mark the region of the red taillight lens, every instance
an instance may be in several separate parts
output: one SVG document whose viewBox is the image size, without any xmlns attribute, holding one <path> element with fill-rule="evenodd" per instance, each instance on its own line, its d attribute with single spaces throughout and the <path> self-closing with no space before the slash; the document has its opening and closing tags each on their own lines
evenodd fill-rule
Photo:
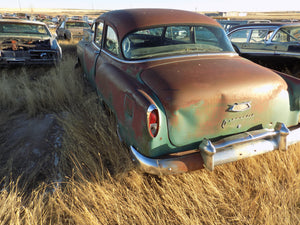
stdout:
<svg viewBox="0 0 300 225">
<path fill-rule="evenodd" d="M 159 116 L 158 111 L 157 109 L 153 107 L 150 111 L 148 109 L 148 124 L 149 132 L 152 137 L 156 137 L 157 133 L 158 133 L 159 125 Z"/>
</svg>

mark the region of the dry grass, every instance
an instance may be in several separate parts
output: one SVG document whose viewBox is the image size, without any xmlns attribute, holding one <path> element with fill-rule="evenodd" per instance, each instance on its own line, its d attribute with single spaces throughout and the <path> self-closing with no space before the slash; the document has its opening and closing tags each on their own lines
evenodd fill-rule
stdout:
<svg viewBox="0 0 300 225">
<path fill-rule="evenodd" d="M 285 224 L 296 225 L 300 223 L 300 145 L 290 147 L 287 152 L 276 151 L 268 154 L 217 167 L 212 173 L 204 170 L 173 176 L 152 176 L 140 173 L 133 168 L 126 150 L 119 142 L 115 130 L 115 123 L 114 118 L 107 114 L 98 104 L 96 94 L 87 87 L 80 77 L 80 72 L 74 69 L 75 57 L 69 57 L 60 66 L 58 70 L 50 69 L 43 73 L 32 78 L 32 74 L 21 70 L 22 74 L 6 71 L 2 73 L 0 85 L 0 99 L 2 119 L 6 118 L 13 112 L 25 112 L 33 116 L 42 113 L 64 113 L 60 120 L 65 132 L 63 145 L 60 151 L 60 171 L 65 180 L 58 186 L 54 184 L 44 184 L 28 193 L 18 185 L 18 180 L 13 180 L 4 186 L 0 194 L 0 224 L 141 224 Z M 75 55 L 70 46 L 69 55 Z"/>
</svg>

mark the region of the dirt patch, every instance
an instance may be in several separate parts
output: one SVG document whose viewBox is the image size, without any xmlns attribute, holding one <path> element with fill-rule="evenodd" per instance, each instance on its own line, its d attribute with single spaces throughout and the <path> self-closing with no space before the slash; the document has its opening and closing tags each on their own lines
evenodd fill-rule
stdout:
<svg viewBox="0 0 300 225">
<path fill-rule="evenodd" d="M 0 156 L 1 167 L 0 169 L 1 177 L 5 177 L 3 182 L 12 179 L 15 181 L 20 177 L 19 184 L 23 189 L 32 189 L 42 182 L 51 183 L 56 182 L 61 180 L 61 176 L 58 169 L 59 158 L 59 154 L 57 150 L 61 145 L 63 130 L 58 123 L 55 115 L 53 114 L 40 115 L 34 118 L 30 118 L 27 114 L 21 114 L 12 117 L 1 126 L 1 138 L 4 139 L 1 143 Z"/>
</svg>

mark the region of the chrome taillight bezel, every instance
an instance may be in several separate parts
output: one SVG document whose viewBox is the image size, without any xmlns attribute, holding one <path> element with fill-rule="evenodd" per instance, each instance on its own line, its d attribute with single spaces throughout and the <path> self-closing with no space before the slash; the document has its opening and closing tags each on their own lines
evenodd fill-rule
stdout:
<svg viewBox="0 0 300 225">
<path fill-rule="evenodd" d="M 155 138 L 157 135 L 159 131 L 159 122 L 160 118 L 159 111 L 157 107 L 154 105 L 152 104 L 148 107 L 147 112 L 147 126 L 149 134 L 152 138 Z M 157 113 L 157 121 L 156 125 L 152 126 L 151 127 L 150 120 L 150 116 L 153 111 L 156 111 Z M 153 129 L 155 129 L 155 132 L 153 132 Z"/>
</svg>

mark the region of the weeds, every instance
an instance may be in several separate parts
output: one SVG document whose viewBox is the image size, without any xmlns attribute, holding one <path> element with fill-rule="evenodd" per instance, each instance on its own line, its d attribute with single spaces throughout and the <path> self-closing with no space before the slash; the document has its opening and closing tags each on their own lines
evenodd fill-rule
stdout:
<svg viewBox="0 0 300 225">
<path fill-rule="evenodd" d="M 174 176 L 153 176 L 140 173 L 133 168 L 127 150 L 117 139 L 115 119 L 106 114 L 98 103 L 96 93 L 87 90 L 80 76 L 80 71 L 73 68 L 77 60 L 70 54 L 57 69 L 53 68 L 34 76 L 30 72 L 24 70 L 21 75 L 11 74 L 5 70 L 0 79 L 0 100 L 1 108 L 0 127 L 0 139 L 1 143 L 5 140 L 6 122 L 12 114 L 21 112 L 34 116 L 45 113 L 57 114 L 58 120 L 64 131 L 62 147 L 58 149 L 60 157 L 59 167 L 63 180 L 59 183 L 43 183 L 28 193 L 18 185 L 18 180 L 13 180 L 2 187 L 0 194 L 0 224 L 189 224 L 286 224 L 295 225 L 300 223 L 300 145 L 291 146 L 287 152 L 276 151 L 260 156 L 217 167 L 213 172 L 202 170 Z M 67 51 L 71 52 L 75 49 L 71 46 Z M 3 167 L 9 162 L 3 162 Z"/>
</svg>

